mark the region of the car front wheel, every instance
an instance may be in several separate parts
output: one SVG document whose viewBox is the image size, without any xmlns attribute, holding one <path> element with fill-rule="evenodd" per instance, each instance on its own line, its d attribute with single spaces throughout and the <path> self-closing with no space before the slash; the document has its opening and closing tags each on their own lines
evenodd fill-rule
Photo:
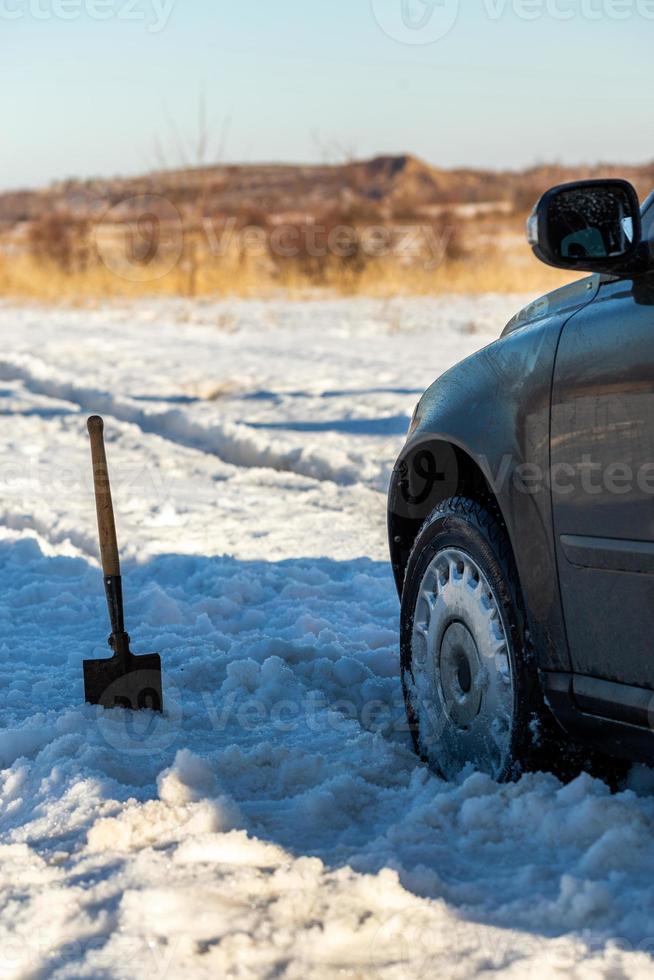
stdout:
<svg viewBox="0 0 654 980">
<path fill-rule="evenodd" d="M 417 537 L 408 563 L 402 601 L 401 626 L 402 680 L 408 719 L 416 751 L 437 773 L 450 780 L 469 764 L 501 781 L 517 777 L 529 764 L 538 736 L 542 705 L 535 666 L 525 639 L 525 624 L 518 578 L 508 537 L 499 517 L 476 501 L 457 496 L 442 503 L 432 514 Z"/>
</svg>

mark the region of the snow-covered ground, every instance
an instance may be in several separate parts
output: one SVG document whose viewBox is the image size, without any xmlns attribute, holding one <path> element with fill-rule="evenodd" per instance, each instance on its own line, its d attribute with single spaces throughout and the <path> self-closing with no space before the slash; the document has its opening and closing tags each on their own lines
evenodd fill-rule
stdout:
<svg viewBox="0 0 654 980">
<path fill-rule="evenodd" d="M 449 364 L 495 337 L 523 299 L 515 296 L 401 301 L 162 303 L 79 311 L 0 306 L 0 897 L 0 977 L 380 977 L 396 980 L 425 976 L 648 977 L 654 973 L 654 788 L 646 770 L 632 775 L 632 789 L 615 795 L 586 775 L 565 787 L 550 775 L 531 775 L 508 787 L 471 772 L 446 785 L 421 767 L 410 750 L 401 707 L 397 650 L 398 604 L 386 558 L 384 487 L 419 392 Z M 85 418 L 91 411 L 104 414 L 124 568 L 128 623 L 135 652 L 160 651 L 165 667 L 165 717 L 105 712 L 83 704 L 81 660 L 106 654 L 107 619 L 99 570 Z"/>
</svg>

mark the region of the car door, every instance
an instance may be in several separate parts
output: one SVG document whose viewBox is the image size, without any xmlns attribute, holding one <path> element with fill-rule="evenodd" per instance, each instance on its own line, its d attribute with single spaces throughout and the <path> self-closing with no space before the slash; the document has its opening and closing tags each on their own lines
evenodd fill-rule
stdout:
<svg viewBox="0 0 654 980">
<path fill-rule="evenodd" d="M 572 667 L 580 675 L 654 690 L 654 274 L 602 283 L 595 299 L 567 322 L 561 336 L 554 367 L 551 425 L 551 473 L 553 512 L 560 586 Z M 597 712 L 612 713 L 600 704 L 622 699 L 619 689 L 575 682 L 575 692 L 582 696 L 594 690 Z M 593 709 L 593 697 L 583 707 Z"/>
</svg>

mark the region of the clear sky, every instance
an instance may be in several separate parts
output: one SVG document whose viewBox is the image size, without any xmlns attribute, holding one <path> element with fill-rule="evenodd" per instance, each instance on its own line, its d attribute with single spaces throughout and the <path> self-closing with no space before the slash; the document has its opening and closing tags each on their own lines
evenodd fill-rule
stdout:
<svg viewBox="0 0 654 980">
<path fill-rule="evenodd" d="M 439 166 L 518 167 L 536 162 L 642 162 L 654 157 L 651 127 L 653 100 L 654 0 L 409 0 L 0 0 L 0 115 L 3 136 L 0 187 L 35 186 L 63 177 L 132 173 L 155 167 L 162 158 L 171 166 L 181 163 L 180 142 L 192 143 L 197 135 L 199 92 L 206 91 L 209 144 L 208 157 L 231 161 L 309 161 L 410 151 Z M 184 155 L 192 162 L 197 152 L 187 146 Z"/>
</svg>

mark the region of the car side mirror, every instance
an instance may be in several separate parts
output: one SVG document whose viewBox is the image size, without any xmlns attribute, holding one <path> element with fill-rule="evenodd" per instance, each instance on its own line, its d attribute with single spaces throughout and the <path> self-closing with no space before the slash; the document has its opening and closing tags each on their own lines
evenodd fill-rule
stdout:
<svg viewBox="0 0 654 980">
<path fill-rule="evenodd" d="M 621 180 L 589 180 L 560 185 L 546 192 L 534 208 L 527 225 L 527 236 L 536 256 L 546 264 L 559 268 L 582 271 L 612 273 L 626 267 L 639 249 L 642 233 L 639 201 L 635 190 L 629 182 Z"/>
</svg>

